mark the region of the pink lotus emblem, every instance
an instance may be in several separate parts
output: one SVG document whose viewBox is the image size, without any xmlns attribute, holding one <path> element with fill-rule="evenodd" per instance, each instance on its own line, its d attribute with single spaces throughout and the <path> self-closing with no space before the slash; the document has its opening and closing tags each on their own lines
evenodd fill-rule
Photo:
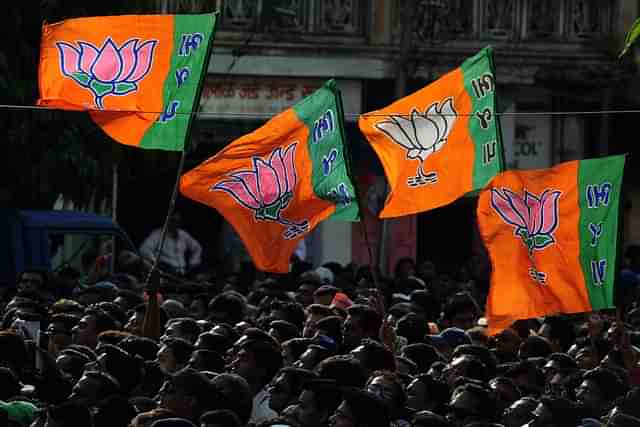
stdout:
<svg viewBox="0 0 640 427">
<path fill-rule="evenodd" d="M 79 41 L 76 46 L 65 42 L 57 42 L 56 45 L 59 50 L 61 70 L 64 75 L 72 79 L 81 86 L 90 90 L 93 94 L 96 107 L 100 109 L 104 109 L 103 100 L 104 96 L 113 95 L 122 96 L 138 90 L 138 83 L 150 72 L 153 60 L 154 50 L 158 42 L 157 40 L 149 40 L 140 44 L 140 39 L 134 38 L 128 40 L 118 48 L 109 36 L 100 49 L 90 43 Z"/>
<path fill-rule="evenodd" d="M 534 250 L 541 250 L 555 242 L 553 235 L 559 224 L 558 211 L 558 202 L 561 192 L 556 190 L 545 190 L 539 197 L 525 190 L 523 197 L 506 188 L 502 188 L 501 192 L 495 189 L 491 189 L 491 205 L 507 224 L 515 226 L 514 234 L 520 237 L 531 255 Z"/>
<path fill-rule="evenodd" d="M 296 223 L 283 218 L 281 214 L 291 201 L 297 180 L 295 166 L 295 153 L 297 141 L 287 147 L 283 152 L 282 147 L 278 147 L 269 155 L 267 160 L 259 157 L 252 157 L 253 170 L 242 170 L 230 174 L 228 178 L 210 187 L 210 191 L 221 190 L 232 196 L 237 202 L 246 208 L 255 211 L 255 219 L 262 221 L 272 221 L 277 222 L 288 227 L 284 234 L 284 239 L 292 239 L 309 230 L 309 225 L 307 220 Z"/>
</svg>

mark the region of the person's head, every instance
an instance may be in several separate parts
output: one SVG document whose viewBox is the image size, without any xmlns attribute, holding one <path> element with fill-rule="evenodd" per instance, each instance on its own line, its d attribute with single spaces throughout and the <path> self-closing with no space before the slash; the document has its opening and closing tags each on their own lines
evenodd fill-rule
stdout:
<svg viewBox="0 0 640 427">
<path fill-rule="evenodd" d="M 546 317 L 538 332 L 538 334 L 546 338 L 550 343 L 554 352 L 566 352 L 575 340 L 576 334 L 571 321 L 568 317 L 560 315 L 555 316 L 550 316 Z"/>
<path fill-rule="evenodd" d="M 316 289 L 313 294 L 313 303 L 316 304 L 328 306 L 330 305 L 334 297 L 339 291 L 339 289 L 329 284 L 324 284 Z M 319 270 L 328 277 L 332 274 L 328 269 Z M 328 274 L 326 274 L 328 270 Z"/>
<path fill-rule="evenodd" d="M 403 410 L 407 400 L 407 394 L 404 389 L 402 381 L 395 373 L 387 371 L 375 371 L 370 377 L 366 385 L 366 391 L 378 397 L 385 405 L 390 415 L 397 415 Z"/>
<path fill-rule="evenodd" d="M 319 320 L 316 324 L 316 329 L 318 334 L 327 336 L 333 339 L 339 348 L 343 341 L 343 321 L 341 317 L 337 316 L 329 316 Z"/>
<path fill-rule="evenodd" d="M 538 357 L 547 358 L 553 351 L 551 343 L 545 338 L 541 336 L 531 335 L 524 340 L 520 346 L 518 353 L 518 357 L 522 360 Z"/>
<path fill-rule="evenodd" d="M 206 376 L 190 368 L 185 368 L 168 377 L 158 393 L 158 397 L 159 407 L 167 409 L 173 412 L 176 416 L 188 419 L 196 423 L 200 416 L 209 409 L 210 401 L 215 400 L 216 396 L 215 391 Z"/>
<path fill-rule="evenodd" d="M 305 352 L 307 348 L 313 341 L 308 338 L 296 338 L 283 342 L 281 346 L 281 350 L 283 361 L 283 366 L 293 366 L 300 356 Z"/>
<path fill-rule="evenodd" d="M 199 427 L 242 427 L 243 425 L 240 419 L 237 414 L 230 410 L 226 409 L 221 409 L 219 410 L 209 411 L 203 414 L 200 418 L 200 423 Z"/>
<path fill-rule="evenodd" d="M 316 368 L 316 372 L 320 378 L 328 380 L 333 380 L 337 386 L 344 387 L 356 387 L 360 388 L 364 387 L 368 377 L 368 373 L 359 360 L 349 355 L 336 355 L 323 360 Z"/>
<path fill-rule="evenodd" d="M 479 313 L 478 305 L 474 299 L 467 293 L 458 293 L 453 296 L 450 299 L 443 308 L 443 315 L 442 322 L 444 327 L 456 327 L 465 330 L 472 328 L 476 323 Z"/>
<path fill-rule="evenodd" d="M 18 275 L 17 284 L 17 288 L 18 292 L 23 293 L 38 293 L 44 291 L 47 281 L 47 275 L 46 271 L 42 270 L 25 270 Z"/>
<path fill-rule="evenodd" d="M 70 314 L 59 313 L 54 315 L 50 318 L 50 322 L 46 330 L 46 333 L 48 337 L 48 350 L 54 357 L 58 355 L 60 351 L 72 344 L 72 331 L 76 324 L 80 321 L 81 317 Z"/>
<path fill-rule="evenodd" d="M 582 377 L 582 382 L 576 392 L 576 399 L 578 403 L 600 415 L 602 415 L 608 411 L 614 400 L 623 395 L 626 391 L 625 385 L 616 373 L 609 369 L 605 368 L 596 368 L 584 373 Z"/>
<path fill-rule="evenodd" d="M 240 419 L 244 426 L 249 420 L 251 415 L 253 395 L 246 380 L 240 376 L 235 374 L 230 374 L 222 373 L 210 381 L 219 396 L 218 409 L 228 409 L 233 411 Z"/>
<path fill-rule="evenodd" d="M 489 381 L 489 386 L 495 396 L 497 414 L 501 415 L 505 409 L 516 401 L 521 398 L 521 392 L 512 379 L 500 376 L 494 378 Z"/>
<path fill-rule="evenodd" d="M 92 425 L 92 416 L 90 410 L 86 405 L 72 401 L 68 401 L 57 405 L 49 406 L 46 410 L 46 418 L 45 427 L 84 427 Z"/>
<path fill-rule="evenodd" d="M 290 322 L 283 320 L 274 320 L 269 323 L 269 328 L 268 333 L 273 337 L 280 343 L 284 342 L 290 339 L 298 337 L 300 334 L 299 329 L 295 325 Z"/>
<path fill-rule="evenodd" d="M 536 407 L 531 414 L 532 418 L 527 425 L 529 427 L 561 427 L 577 425 L 581 418 L 579 411 L 575 404 L 571 401 L 565 398 L 559 397 L 553 397 L 543 396 Z"/>
<path fill-rule="evenodd" d="M 406 279 L 416 274 L 416 265 L 414 259 L 407 257 L 398 259 L 394 271 L 394 277 L 396 280 L 401 279 Z"/>
<path fill-rule="evenodd" d="M 164 334 L 161 340 L 165 338 L 180 338 L 189 342 L 194 343 L 201 331 L 197 322 L 195 319 L 183 317 L 185 318 L 179 318 L 171 319 L 168 323 Z"/>
<path fill-rule="evenodd" d="M 282 367 L 282 357 L 280 346 L 270 337 L 271 340 L 261 339 L 251 339 L 245 340 L 234 355 L 229 366 L 230 372 L 237 374 L 244 378 L 250 384 L 253 391 L 257 393 L 261 388 L 265 386 Z"/>
<path fill-rule="evenodd" d="M 302 387 L 305 382 L 315 379 L 318 376 L 310 370 L 297 368 L 283 368 L 276 374 L 269 387 L 269 407 L 277 413 L 281 413 L 288 406 L 294 404 L 302 391 Z"/>
<path fill-rule="evenodd" d="M 149 338 L 132 335 L 123 339 L 118 345 L 121 348 L 133 356 L 138 356 L 147 361 L 156 359 L 159 348 L 158 344 L 153 340 Z"/>
<path fill-rule="evenodd" d="M 335 382 L 331 380 L 324 380 L 318 379 L 306 382 L 302 387 L 303 389 L 295 403 L 284 410 L 284 417 L 295 425 L 310 427 L 322 427 L 327 425 L 329 418 L 334 412 L 341 402 L 341 395 Z"/>
<path fill-rule="evenodd" d="M 367 338 L 377 340 L 382 322 L 380 314 L 371 307 L 364 305 L 353 305 L 348 310 L 348 315 L 343 326 L 343 342 L 345 349 L 349 350 L 354 348 L 359 345 L 362 340 Z"/>
<path fill-rule="evenodd" d="M 217 352 L 220 354 L 224 354 L 232 347 L 233 343 L 228 337 L 219 333 L 208 332 L 204 332 L 199 335 L 195 343 L 195 348 L 198 350 L 208 350 Z"/>
<path fill-rule="evenodd" d="M 206 371 L 220 373 L 224 371 L 225 367 L 225 362 L 222 356 L 216 352 L 209 350 L 195 350 L 191 355 L 187 366 L 198 371 Z"/>
<path fill-rule="evenodd" d="M 116 321 L 108 314 L 103 310 L 90 308 L 85 311 L 84 315 L 77 325 L 72 329 L 73 343 L 87 346 L 91 348 L 96 348 L 98 341 L 98 335 L 102 332 L 109 330 L 116 330 L 117 326 Z"/>
<path fill-rule="evenodd" d="M 306 317 L 304 326 L 302 334 L 304 338 L 312 338 L 317 332 L 317 323 L 321 320 L 325 318 L 334 315 L 329 305 L 313 304 L 306 308 Z"/>
<path fill-rule="evenodd" d="M 310 279 L 308 280 L 303 280 L 299 285 L 296 291 L 295 296 L 296 301 L 303 305 L 304 307 L 308 306 L 313 303 L 313 294 L 318 287 L 317 281 Z"/>
<path fill-rule="evenodd" d="M 332 355 L 330 351 L 323 347 L 319 345 L 315 344 L 310 344 L 305 351 L 294 364 L 295 367 L 312 370 L 323 360 Z"/>
<path fill-rule="evenodd" d="M 135 409 L 124 396 L 110 396 L 98 404 L 94 417 L 94 422 L 93 427 L 121 427 L 128 426 L 129 422 L 135 417 L 136 413 Z"/>
<path fill-rule="evenodd" d="M 519 349 L 522 342 L 521 338 L 515 330 L 511 328 L 507 328 L 499 333 L 495 336 L 495 347 L 496 351 L 500 357 L 513 358 L 517 355 Z"/>
<path fill-rule="evenodd" d="M 542 393 L 545 387 L 545 377 L 543 371 L 530 361 L 524 360 L 526 361 L 521 361 L 508 368 L 504 374 L 504 376 L 513 380 L 517 386 L 523 393 L 536 396 Z"/>
<path fill-rule="evenodd" d="M 351 351 L 352 355 L 361 362 L 362 365 L 368 374 L 378 370 L 396 371 L 395 359 L 393 353 L 384 345 L 376 341 L 369 339 L 365 339 L 361 341 L 360 345 Z"/>
<path fill-rule="evenodd" d="M 407 399 L 406 406 L 411 409 L 417 411 L 427 410 L 431 411 L 435 410 L 439 412 L 449 400 L 450 394 L 449 387 L 443 382 L 436 380 L 431 376 L 427 374 L 421 374 L 413 379 L 407 388 Z"/>
<path fill-rule="evenodd" d="M 466 383 L 455 388 L 452 395 L 448 408 L 447 419 L 457 427 L 461 427 L 475 421 L 492 421 L 495 415 L 495 403 L 492 397 L 490 390 L 475 383 Z"/>
<path fill-rule="evenodd" d="M 411 419 L 411 427 L 452 427 L 452 425 L 447 419 L 440 415 L 436 413 L 429 411 L 424 410 L 415 413 Z"/>
<path fill-rule="evenodd" d="M 178 371 L 185 367 L 189 361 L 194 348 L 191 343 L 181 338 L 168 338 L 163 340 L 160 348 L 157 353 L 157 360 L 162 371 L 166 374 L 170 374 Z"/>
<path fill-rule="evenodd" d="M 120 387 L 116 379 L 108 373 L 100 371 L 86 371 L 73 388 L 69 400 L 83 404 L 90 407 L 95 405 L 102 400 L 119 392 Z"/>
<path fill-rule="evenodd" d="M 463 377 L 470 378 L 485 382 L 489 379 L 489 374 L 486 365 L 477 357 L 469 355 L 461 355 L 461 356 L 454 358 L 443 372 L 443 376 L 446 381 L 452 388 L 458 378 Z"/>
<path fill-rule="evenodd" d="M 141 358 L 134 357 L 119 347 L 109 344 L 103 346 L 97 351 L 98 357 L 94 362 L 88 363 L 85 367 L 86 372 L 94 370 L 106 372 L 115 378 L 120 386 L 120 390 L 123 394 L 127 394 L 136 387 L 143 377 L 143 362 Z"/>
<path fill-rule="evenodd" d="M 91 358 L 85 354 L 75 349 L 67 348 L 59 353 L 56 359 L 56 366 L 63 374 L 68 375 L 76 382 L 83 374 L 85 365 L 92 362 Z"/>
<path fill-rule="evenodd" d="M 521 427 L 528 422 L 533 419 L 533 412 L 538 405 L 537 399 L 527 396 L 519 399 L 514 402 L 508 407 L 503 410 L 502 416 L 501 420 L 505 427 Z"/>
<path fill-rule="evenodd" d="M 422 343 L 417 343 L 413 344 L 410 344 L 403 348 L 401 355 L 415 363 L 417 367 L 417 373 L 426 373 L 434 362 L 439 361 L 444 361 L 443 357 L 433 346 Z"/>
<path fill-rule="evenodd" d="M 391 420 L 387 408 L 382 400 L 375 395 L 358 389 L 349 389 L 344 392 L 344 399 L 329 420 L 332 427 L 357 427 L 361 426 L 374 427 L 388 427 Z"/>
<path fill-rule="evenodd" d="M 208 310 L 210 319 L 218 323 L 224 323 L 235 324 L 243 320 L 246 312 L 246 301 L 241 295 L 233 291 L 227 291 L 218 295 L 211 300 L 208 306 Z"/>
</svg>

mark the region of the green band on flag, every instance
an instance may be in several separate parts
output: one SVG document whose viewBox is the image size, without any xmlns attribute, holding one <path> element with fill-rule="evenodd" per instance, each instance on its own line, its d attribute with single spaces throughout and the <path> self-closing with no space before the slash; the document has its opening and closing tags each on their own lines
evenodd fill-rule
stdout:
<svg viewBox="0 0 640 427">
<path fill-rule="evenodd" d="M 580 239 L 580 259 L 586 285 L 593 310 L 609 308 L 614 307 L 614 287 L 617 271 L 619 212 L 621 200 L 621 186 L 624 172 L 625 156 L 620 155 L 606 158 L 583 160 L 579 162 L 579 173 L 578 186 L 580 213 L 579 231 Z"/>
<path fill-rule="evenodd" d="M 195 100 L 202 73 L 206 73 L 204 66 L 207 61 L 208 45 L 213 42 L 213 34 L 216 28 L 217 20 L 217 14 L 204 14 L 200 15 L 176 15 L 174 21 L 174 44 L 171 67 L 164 83 L 163 92 L 163 100 L 164 110 L 154 125 L 148 129 L 140 143 L 140 148 L 151 148 L 177 151 L 181 151 L 186 143 L 185 138 L 189 124 L 190 115 L 199 100 Z"/>
<path fill-rule="evenodd" d="M 473 169 L 473 189 L 483 188 L 490 179 L 503 170 L 502 139 L 496 105 L 495 71 L 492 59 L 492 51 L 491 47 L 486 47 L 474 56 L 466 60 L 461 66 L 463 74 L 465 89 L 472 101 L 472 111 L 469 120 L 469 133 L 472 137 L 475 150 L 475 157 Z"/>
<path fill-rule="evenodd" d="M 317 91 L 297 104 L 293 108 L 297 116 L 307 127 L 309 131 L 307 146 L 313 163 L 312 184 L 315 193 L 319 198 L 333 202 L 337 208 L 331 218 L 346 221 L 358 221 L 359 213 L 355 190 L 348 172 L 347 156 L 344 137 L 344 119 L 337 86 L 335 80 L 330 80 Z"/>
</svg>

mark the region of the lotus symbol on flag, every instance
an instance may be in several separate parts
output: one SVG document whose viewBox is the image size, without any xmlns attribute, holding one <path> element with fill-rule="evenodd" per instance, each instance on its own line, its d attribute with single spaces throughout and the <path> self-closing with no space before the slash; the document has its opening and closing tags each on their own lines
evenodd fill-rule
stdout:
<svg viewBox="0 0 640 427">
<path fill-rule="evenodd" d="M 294 142 L 283 151 L 281 146 L 276 149 L 265 159 L 258 157 L 252 157 L 253 168 L 249 170 L 242 170 L 231 173 L 227 178 L 210 187 L 210 191 L 224 191 L 235 199 L 240 205 L 255 212 L 255 218 L 260 221 L 273 221 L 288 226 L 283 235 L 285 239 L 292 239 L 309 230 L 309 224 L 307 220 L 296 222 L 290 221 L 282 217 L 282 212 L 289 204 L 292 199 L 297 180 L 295 166 L 295 151 L 298 143 Z"/>
<path fill-rule="evenodd" d="M 502 188 L 502 191 L 491 189 L 491 205 L 506 223 L 515 227 L 514 234 L 520 237 L 531 255 L 534 250 L 542 250 L 555 242 L 553 235 L 559 224 L 558 211 L 558 203 L 561 191 L 546 189 L 539 197 L 525 190 L 523 197 L 506 188 Z"/>
<path fill-rule="evenodd" d="M 97 108 L 104 109 L 103 100 L 105 96 L 112 95 L 122 96 L 138 90 L 138 83 L 150 72 L 153 60 L 154 50 L 157 45 L 158 40 L 150 40 L 140 43 L 140 39 L 136 38 L 129 39 L 118 48 L 109 36 L 100 48 L 90 43 L 81 41 L 75 46 L 66 42 L 56 42 L 59 53 L 62 74 L 72 79 L 81 86 L 90 90 L 94 96 L 94 101 Z"/>
<path fill-rule="evenodd" d="M 453 98 L 449 97 L 443 101 L 432 103 L 423 114 L 413 107 L 409 118 L 402 115 L 390 115 L 387 119 L 375 124 L 376 128 L 385 134 L 393 141 L 407 150 L 406 158 L 410 160 L 418 160 L 420 164 L 417 169 L 417 175 L 409 178 L 407 182 L 410 187 L 415 187 L 437 182 L 437 172 L 424 172 L 424 165 L 427 158 L 432 154 L 442 149 L 445 144 L 457 117 L 453 104 Z"/>
</svg>

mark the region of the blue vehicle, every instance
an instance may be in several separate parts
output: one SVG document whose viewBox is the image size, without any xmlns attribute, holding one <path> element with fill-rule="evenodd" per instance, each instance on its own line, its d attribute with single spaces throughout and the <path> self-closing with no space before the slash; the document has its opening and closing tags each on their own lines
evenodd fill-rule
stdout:
<svg viewBox="0 0 640 427">
<path fill-rule="evenodd" d="M 124 230 L 110 218 L 90 213 L 71 211 L 51 211 L 0 209 L 0 286 L 11 286 L 15 284 L 17 274 L 25 270 L 32 269 L 51 271 L 58 271 L 64 268 L 73 268 L 82 274 L 86 267 L 87 258 L 98 256 L 111 251 L 115 247 L 118 251 L 124 249 L 131 250 L 137 253 L 136 248 Z"/>
</svg>

